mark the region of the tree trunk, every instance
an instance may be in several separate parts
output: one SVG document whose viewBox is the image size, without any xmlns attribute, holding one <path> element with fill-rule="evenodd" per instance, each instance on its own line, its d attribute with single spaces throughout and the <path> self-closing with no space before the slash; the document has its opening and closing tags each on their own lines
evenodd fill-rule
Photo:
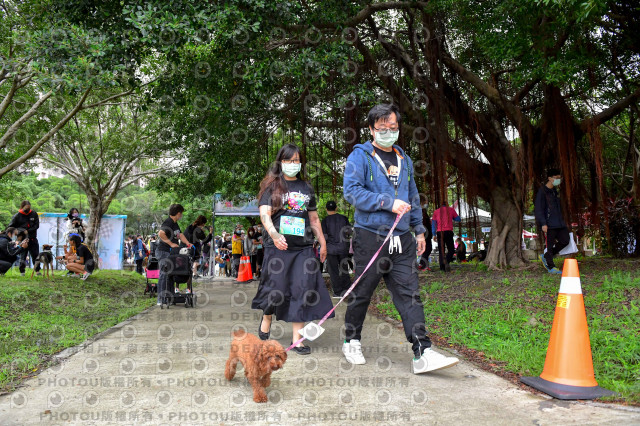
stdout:
<svg viewBox="0 0 640 426">
<path fill-rule="evenodd" d="M 522 213 L 523 209 L 515 200 L 511 188 L 497 186 L 491 192 L 490 204 L 492 217 L 491 236 L 486 261 L 489 269 L 501 269 L 507 266 L 518 267 L 527 265 L 522 255 L 521 241 L 522 237 L 523 221 Z"/>
<path fill-rule="evenodd" d="M 93 255 L 96 260 L 96 266 L 99 266 L 99 255 L 97 251 L 99 240 L 99 234 L 101 225 L 102 217 L 106 212 L 109 206 L 104 204 L 102 198 L 97 196 L 89 196 L 89 222 L 84 243 L 88 246 Z"/>
</svg>

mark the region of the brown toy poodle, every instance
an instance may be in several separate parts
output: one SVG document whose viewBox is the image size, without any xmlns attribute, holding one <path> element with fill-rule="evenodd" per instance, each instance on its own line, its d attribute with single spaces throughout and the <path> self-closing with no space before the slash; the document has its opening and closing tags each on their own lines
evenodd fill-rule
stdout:
<svg viewBox="0 0 640 426">
<path fill-rule="evenodd" d="M 251 385 L 254 392 L 253 398 L 255 402 L 261 403 L 269 401 L 264 388 L 269 386 L 271 382 L 271 373 L 282 368 L 287 358 L 287 354 L 283 347 L 276 340 L 271 340 L 261 341 L 258 337 L 243 330 L 239 330 L 232 333 L 233 337 L 229 357 L 226 363 L 225 372 L 225 376 L 227 380 L 231 380 L 235 377 L 237 363 L 241 362 L 244 368 L 245 375 Z"/>
</svg>

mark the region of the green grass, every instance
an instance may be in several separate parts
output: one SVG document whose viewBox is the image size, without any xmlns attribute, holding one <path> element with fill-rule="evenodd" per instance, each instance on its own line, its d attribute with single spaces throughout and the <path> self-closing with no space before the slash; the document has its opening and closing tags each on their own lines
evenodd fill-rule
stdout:
<svg viewBox="0 0 640 426">
<path fill-rule="evenodd" d="M 20 276 L 16 270 L 0 278 L 0 392 L 10 391 L 29 375 L 51 364 L 51 356 L 64 349 L 81 343 L 96 334 L 142 311 L 155 303 L 155 299 L 143 296 L 145 279 L 134 272 L 108 271 L 97 271 L 87 281 L 63 276 L 64 271 L 56 271 L 56 277 L 50 280 L 40 277 L 29 278 L 31 271 L 27 270 L 26 278 Z"/>
<path fill-rule="evenodd" d="M 542 373 L 553 319 L 560 277 L 550 275 L 541 270 L 482 271 L 475 265 L 462 265 L 449 274 L 435 273 L 421 274 L 422 297 L 428 330 L 452 343 L 481 351 L 493 367 L 525 376 L 536 376 Z M 604 259 L 579 261 L 596 379 L 600 386 L 620 393 L 623 399 L 632 404 L 640 404 L 640 262 Z M 386 291 L 379 291 L 379 302 L 377 306 L 380 312 L 394 319 L 400 318 Z"/>
</svg>

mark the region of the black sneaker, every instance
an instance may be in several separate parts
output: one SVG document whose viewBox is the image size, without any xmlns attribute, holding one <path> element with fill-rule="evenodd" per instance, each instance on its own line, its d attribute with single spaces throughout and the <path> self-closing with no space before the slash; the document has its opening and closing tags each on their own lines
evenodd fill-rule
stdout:
<svg viewBox="0 0 640 426">
<path fill-rule="evenodd" d="M 306 355 L 310 354 L 311 351 L 310 347 L 306 346 L 302 345 L 304 346 L 298 347 L 296 346 L 292 348 L 293 351 L 301 355 Z"/>
</svg>

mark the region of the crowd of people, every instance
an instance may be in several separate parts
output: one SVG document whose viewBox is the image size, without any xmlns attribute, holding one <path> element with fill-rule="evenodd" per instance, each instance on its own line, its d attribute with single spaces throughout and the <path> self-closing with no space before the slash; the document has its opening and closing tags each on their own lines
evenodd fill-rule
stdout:
<svg viewBox="0 0 640 426">
<path fill-rule="evenodd" d="M 0 275 L 4 275 L 12 267 L 17 265 L 21 275 L 25 277 L 25 271 L 28 266 L 33 266 L 35 274 L 40 275 L 41 264 L 40 247 L 37 234 L 40 225 L 38 213 L 31 208 L 31 203 L 27 200 L 21 201 L 20 210 L 13 217 L 7 228 L 0 235 Z M 66 219 L 66 228 L 63 239 L 67 242 L 63 245 L 64 255 L 54 257 L 56 261 L 67 269 L 67 276 L 79 277 L 85 281 L 92 274 L 95 268 L 95 261 L 90 249 L 84 244 L 85 234 L 85 227 L 77 208 L 71 208 Z"/>
</svg>

